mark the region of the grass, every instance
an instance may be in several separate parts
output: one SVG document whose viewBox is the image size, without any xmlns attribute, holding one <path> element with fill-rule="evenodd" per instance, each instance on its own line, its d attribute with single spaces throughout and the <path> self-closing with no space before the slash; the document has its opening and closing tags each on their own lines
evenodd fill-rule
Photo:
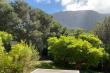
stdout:
<svg viewBox="0 0 110 73">
<path fill-rule="evenodd" d="M 53 62 L 49 60 L 44 60 L 46 61 L 38 61 L 35 66 L 37 68 L 50 69 L 56 69 L 56 67 Z"/>
<path fill-rule="evenodd" d="M 63 69 L 72 70 L 73 68 L 72 67 L 74 66 L 70 65 L 65 65 L 67 66 L 56 64 L 50 60 L 42 60 L 44 61 L 39 61 L 33 66 L 36 68 L 49 69 Z"/>
</svg>

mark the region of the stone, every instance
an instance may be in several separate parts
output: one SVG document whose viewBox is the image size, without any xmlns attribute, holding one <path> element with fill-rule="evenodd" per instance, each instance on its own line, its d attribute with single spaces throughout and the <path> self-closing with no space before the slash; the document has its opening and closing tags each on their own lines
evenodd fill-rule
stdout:
<svg viewBox="0 0 110 73">
<path fill-rule="evenodd" d="M 61 70 L 49 69 L 37 69 L 32 72 L 30 73 L 81 73 L 77 70 Z"/>
</svg>

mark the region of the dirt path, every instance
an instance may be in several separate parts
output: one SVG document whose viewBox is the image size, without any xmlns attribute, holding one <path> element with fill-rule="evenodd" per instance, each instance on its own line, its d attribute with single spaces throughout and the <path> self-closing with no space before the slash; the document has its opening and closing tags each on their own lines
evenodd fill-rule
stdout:
<svg viewBox="0 0 110 73">
<path fill-rule="evenodd" d="M 30 73 L 79 73 L 79 71 L 75 70 L 59 70 L 47 69 L 37 69 L 32 72 Z"/>
</svg>

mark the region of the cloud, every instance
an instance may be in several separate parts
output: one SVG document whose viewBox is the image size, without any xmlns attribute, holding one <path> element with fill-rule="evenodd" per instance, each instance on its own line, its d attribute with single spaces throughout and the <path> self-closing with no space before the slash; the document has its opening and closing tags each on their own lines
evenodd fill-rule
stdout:
<svg viewBox="0 0 110 73">
<path fill-rule="evenodd" d="M 73 0 L 61 0 L 61 5 L 65 6 L 73 3 Z"/>
<path fill-rule="evenodd" d="M 110 0 L 61 0 L 61 4 L 64 8 L 65 11 L 71 11 L 84 10 L 93 10 L 103 13 L 109 13 L 110 11 Z"/>
</svg>

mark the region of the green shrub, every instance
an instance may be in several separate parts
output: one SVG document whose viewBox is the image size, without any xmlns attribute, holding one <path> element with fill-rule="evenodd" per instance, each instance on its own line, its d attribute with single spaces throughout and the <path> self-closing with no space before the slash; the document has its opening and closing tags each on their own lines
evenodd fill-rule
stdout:
<svg viewBox="0 0 110 73">
<path fill-rule="evenodd" d="M 11 69 L 16 70 L 18 70 L 18 73 L 22 73 L 31 72 L 29 71 L 31 68 L 33 63 L 38 60 L 39 56 L 38 58 L 38 52 L 34 50 L 31 46 L 29 46 L 23 42 L 19 43 L 15 45 L 12 46 L 12 49 L 9 54 L 10 54 L 10 55 L 13 59 L 13 64 L 11 65 Z"/>
<path fill-rule="evenodd" d="M 75 64 L 75 68 L 78 69 L 80 68 L 82 64 L 87 64 L 89 66 L 97 66 L 102 59 L 103 61 L 103 59 L 106 55 L 106 53 L 104 49 L 105 48 L 100 48 L 94 47 L 92 43 L 91 43 L 86 40 L 78 39 L 73 36 L 66 36 L 68 37 L 64 36 L 59 37 L 61 38 L 53 37 L 52 37 L 48 39 L 49 46 L 48 50 L 49 48 L 49 51 L 52 55 L 55 62 L 62 64 Z"/>
<path fill-rule="evenodd" d="M 0 47 L 0 73 L 3 73 L 1 72 L 6 73 L 29 73 L 31 71 L 33 63 L 37 61 L 39 59 L 38 52 L 31 48 L 33 47 L 29 46 L 23 42 L 17 44 L 12 46 L 12 49 L 9 53 L 5 52 L 3 47 Z"/>
<path fill-rule="evenodd" d="M 12 35 L 7 33 L 8 32 L 0 32 L 0 36 L 2 40 L 3 43 L 6 43 L 12 40 L 13 40 L 13 36 Z"/>
<path fill-rule="evenodd" d="M 30 44 L 31 45 L 28 45 L 24 42 L 23 41 L 20 43 L 14 44 L 16 45 L 11 45 L 11 50 L 9 52 L 5 51 L 5 48 L 3 44 L 5 43 L 3 41 L 4 39 L 7 40 L 6 38 L 8 37 L 5 37 L 5 38 L 0 35 L 0 73 L 30 73 L 31 70 L 34 63 L 35 62 L 39 59 L 39 55 L 37 54 L 39 54 L 35 49 L 34 51 L 34 47 Z M 10 35 L 10 34 L 2 32 L 5 33 L 2 35 Z M 1 31 L 0 33 L 1 35 Z"/>
</svg>

